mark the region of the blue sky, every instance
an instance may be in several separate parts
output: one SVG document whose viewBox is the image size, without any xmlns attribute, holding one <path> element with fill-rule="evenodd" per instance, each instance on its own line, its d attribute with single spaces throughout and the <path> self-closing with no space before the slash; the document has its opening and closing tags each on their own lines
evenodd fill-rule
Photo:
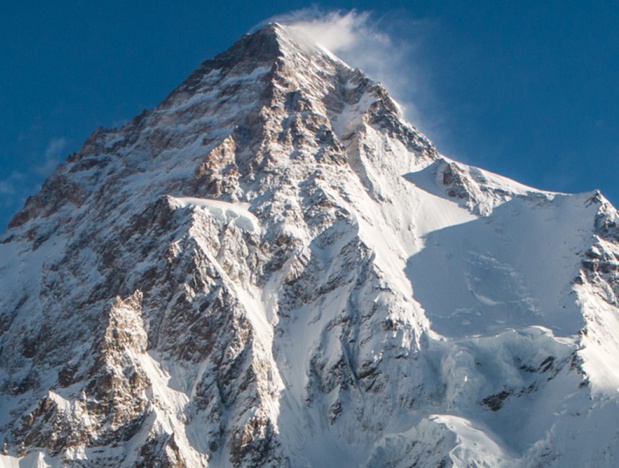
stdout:
<svg viewBox="0 0 619 468">
<path fill-rule="evenodd" d="M 381 2 L 353 1 L 313 3 L 322 11 L 338 10 L 373 13 L 363 24 L 379 37 L 390 37 L 383 50 L 388 70 L 368 65 L 405 104 L 413 121 L 434 140 L 439 150 L 447 155 L 543 189 L 576 192 L 599 188 L 615 205 L 619 205 L 619 61 L 619 1 L 495 1 L 489 2 L 390 0 Z M 312 6 L 306 2 L 247 2 L 163 1 L 99 2 L 68 0 L 61 2 L 0 0 L 0 231 L 57 164 L 79 148 L 96 127 L 114 127 L 158 103 L 204 60 L 222 51 L 259 22 Z"/>
</svg>

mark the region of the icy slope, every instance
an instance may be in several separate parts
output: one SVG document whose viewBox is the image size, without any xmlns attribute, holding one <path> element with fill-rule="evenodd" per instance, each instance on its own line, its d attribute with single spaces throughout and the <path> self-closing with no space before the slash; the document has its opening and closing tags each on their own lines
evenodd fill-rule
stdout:
<svg viewBox="0 0 619 468">
<path fill-rule="evenodd" d="M 617 212 L 599 193 L 567 195 L 539 191 L 441 156 L 429 140 L 403 120 L 397 106 L 383 88 L 321 48 L 278 25 L 268 25 L 202 66 L 159 105 L 118 130 L 99 130 L 51 176 L 0 237 L 0 436 L 5 442 L 0 462 L 7 466 L 387 466 L 614 466 L 618 456 L 619 324 L 617 294 L 619 259 Z"/>
</svg>

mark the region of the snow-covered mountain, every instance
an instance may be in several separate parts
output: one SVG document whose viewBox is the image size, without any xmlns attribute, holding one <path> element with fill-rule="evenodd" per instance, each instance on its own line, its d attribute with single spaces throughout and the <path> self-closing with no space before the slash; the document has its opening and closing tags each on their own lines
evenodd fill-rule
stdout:
<svg viewBox="0 0 619 468">
<path fill-rule="evenodd" d="M 442 156 L 426 137 L 405 121 L 397 105 L 383 88 L 292 29 L 272 23 L 203 65 L 157 107 L 117 130 L 96 130 L 79 152 L 70 156 L 0 235 L 0 434 L 2 466 L 345 466 L 392 467 L 427 466 L 616 466 L 619 461 L 619 235 L 618 213 L 598 192 L 572 195 L 540 191 Z"/>
</svg>

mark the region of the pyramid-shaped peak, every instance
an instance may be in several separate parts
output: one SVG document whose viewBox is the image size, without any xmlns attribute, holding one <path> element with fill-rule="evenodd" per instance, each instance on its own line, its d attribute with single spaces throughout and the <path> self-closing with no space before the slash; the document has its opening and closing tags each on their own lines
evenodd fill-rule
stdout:
<svg viewBox="0 0 619 468">
<path fill-rule="evenodd" d="M 270 23 L 243 36 L 226 51 L 206 61 L 175 89 L 153 110 L 144 112 L 117 131 L 103 131 L 95 133 L 72 161 L 107 152 L 115 153 L 119 141 L 129 137 L 133 141 L 147 140 L 142 147 L 156 154 L 174 151 L 173 159 L 178 161 L 186 142 L 198 138 L 202 145 L 216 144 L 223 135 L 233 135 L 234 142 L 254 149 L 261 146 L 262 128 L 276 129 L 284 121 L 278 141 L 289 131 L 291 121 L 313 118 L 315 127 L 327 131 L 340 142 L 348 139 L 362 127 L 369 125 L 398 140 L 411 152 L 435 157 L 436 150 L 429 140 L 405 121 L 397 104 L 380 84 L 370 79 L 361 71 L 350 67 L 326 50 L 301 29 L 276 23 Z"/>
<path fill-rule="evenodd" d="M 255 32 L 249 33 L 242 37 L 227 50 L 213 58 L 205 61 L 200 68 L 203 70 L 228 70 L 233 68 L 240 63 L 245 63 L 251 66 L 272 64 L 276 59 L 282 55 L 281 46 L 276 29 L 275 25 L 268 25 L 263 28 Z"/>
<path fill-rule="evenodd" d="M 597 193 L 572 195 L 543 192 L 438 155 L 431 142 L 404 121 L 386 91 L 359 71 L 348 68 L 319 46 L 299 39 L 296 28 L 273 23 L 247 35 L 226 52 L 207 62 L 163 103 L 116 130 L 100 130 L 47 180 L 40 193 L 30 198 L 0 242 L 0 466 L 168 466 L 326 466 L 330 460 L 353 460 L 359 466 L 454 465 L 521 466 L 559 464 L 610 466 L 619 455 L 614 421 L 619 417 L 619 340 L 614 339 L 619 329 L 619 213 Z M 521 424 L 505 424 L 517 413 Z"/>
<path fill-rule="evenodd" d="M 211 59 L 204 61 L 199 68 L 192 73 L 185 82 L 174 91 L 173 96 L 179 91 L 192 93 L 204 86 L 205 78 L 215 72 L 221 77 L 228 76 L 250 76 L 258 69 L 280 68 L 275 65 L 284 61 L 301 72 L 308 64 L 313 63 L 320 67 L 351 69 L 346 64 L 322 47 L 309 36 L 302 31 L 276 23 L 270 23 L 257 30 L 249 33 L 242 37 L 228 49 Z"/>
<path fill-rule="evenodd" d="M 280 57 L 300 54 L 304 55 L 317 53 L 328 54 L 311 37 L 296 29 L 276 23 L 269 23 L 263 27 L 245 35 L 226 51 L 205 62 L 202 66 L 211 69 L 227 69 L 232 68 L 240 63 L 245 63 L 249 65 L 264 65 L 271 64 Z"/>
</svg>

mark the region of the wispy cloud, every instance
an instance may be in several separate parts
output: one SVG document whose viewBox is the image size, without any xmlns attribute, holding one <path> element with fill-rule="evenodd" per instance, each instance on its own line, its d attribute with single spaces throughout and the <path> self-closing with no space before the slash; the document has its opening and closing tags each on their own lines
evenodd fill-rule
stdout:
<svg viewBox="0 0 619 468">
<path fill-rule="evenodd" d="M 4 180 L 0 180 L 0 194 L 6 194 L 10 195 L 15 193 L 15 188 L 13 184 L 10 180 L 6 179 Z"/>
<path fill-rule="evenodd" d="M 378 17 L 367 11 L 326 11 L 316 7 L 286 13 L 271 19 L 303 32 L 352 66 L 359 68 L 372 78 L 381 82 L 402 106 L 407 119 L 424 131 L 435 128 L 441 117 L 438 112 L 421 112 L 420 108 L 433 99 L 430 81 L 429 71 L 419 65 L 422 46 L 434 32 L 435 26 L 431 21 L 415 19 L 394 13 L 388 16 Z"/>
<path fill-rule="evenodd" d="M 26 196 L 24 193 L 24 181 L 26 177 L 20 172 L 14 171 L 7 177 L 0 180 L 0 232 L 2 232 L 6 226 L 11 215 L 25 202 Z"/>
<path fill-rule="evenodd" d="M 33 168 L 33 171 L 38 175 L 42 177 L 46 177 L 50 175 L 62 160 L 64 150 L 67 144 L 66 138 L 51 138 L 46 147 L 44 154 L 44 161 L 40 165 Z"/>
<path fill-rule="evenodd" d="M 22 206 L 29 195 L 40 190 L 42 180 L 48 177 L 56 168 L 60 162 L 64 159 L 67 146 L 67 140 L 62 137 L 55 137 L 49 139 L 41 156 L 38 164 L 30 166 L 24 171 L 14 171 L 7 177 L 0 179 L 0 232 L 5 227 L 2 225 L 8 222 L 9 216 Z"/>
<path fill-rule="evenodd" d="M 24 175 L 19 172 L 15 171 L 8 177 L 0 180 L 0 194 L 7 195 L 12 195 L 17 193 L 17 185 L 24 179 Z"/>
</svg>

